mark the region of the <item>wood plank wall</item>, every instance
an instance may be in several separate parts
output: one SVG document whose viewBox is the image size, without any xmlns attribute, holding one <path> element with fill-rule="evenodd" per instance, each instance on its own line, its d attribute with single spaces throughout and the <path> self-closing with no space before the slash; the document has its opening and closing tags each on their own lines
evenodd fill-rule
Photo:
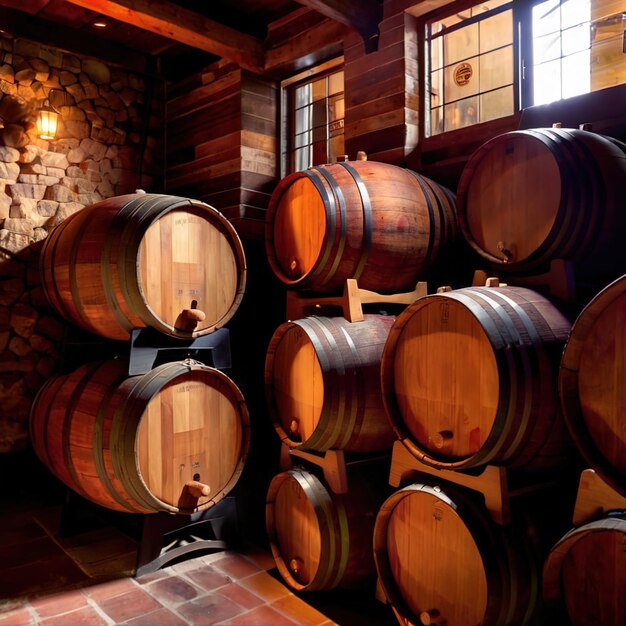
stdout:
<svg viewBox="0 0 626 626">
<path fill-rule="evenodd" d="M 278 87 L 275 81 L 255 75 L 232 64 L 216 62 L 181 85 L 173 87 L 167 103 L 167 157 L 166 192 L 203 201 L 218 209 L 228 217 L 243 238 L 259 239 L 263 237 L 264 214 L 272 191 L 277 181 L 278 145 Z"/>
<path fill-rule="evenodd" d="M 368 153 L 368 158 L 403 166 L 408 154 L 416 148 L 418 141 L 418 115 L 419 107 L 418 86 L 417 41 L 415 18 L 402 12 L 387 17 L 381 22 L 378 50 L 366 55 L 362 40 L 356 33 L 350 33 L 344 42 L 345 74 L 345 138 L 346 152 L 351 160 L 355 158 L 357 151 L 362 150 Z"/>
</svg>

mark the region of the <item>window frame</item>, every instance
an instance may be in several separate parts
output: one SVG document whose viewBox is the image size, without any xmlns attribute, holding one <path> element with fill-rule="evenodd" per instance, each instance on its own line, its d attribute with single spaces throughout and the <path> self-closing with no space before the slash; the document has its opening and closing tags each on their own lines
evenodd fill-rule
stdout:
<svg viewBox="0 0 626 626">
<path fill-rule="evenodd" d="M 280 86 L 281 90 L 280 125 L 281 130 L 280 147 L 280 175 L 283 177 L 295 171 L 295 147 L 294 143 L 295 137 L 295 94 L 296 88 L 304 84 L 327 77 L 339 71 L 344 71 L 344 59 L 342 55 L 292 76 L 282 81 Z M 342 93 L 345 101 L 345 73 L 344 76 L 344 89 Z M 327 119 L 327 128 L 329 123 Z"/>
</svg>

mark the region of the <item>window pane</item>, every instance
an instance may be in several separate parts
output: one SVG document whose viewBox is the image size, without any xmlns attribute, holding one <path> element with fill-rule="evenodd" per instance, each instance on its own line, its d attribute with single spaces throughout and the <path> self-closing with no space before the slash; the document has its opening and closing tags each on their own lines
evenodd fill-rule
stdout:
<svg viewBox="0 0 626 626">
<path fill-rule="evenodd" d="M 327 84 L 326 78 L 322 78 L 324 79 L 317 80 L 311 83 L 312 93 L 312 100 L 317 101 L 325 98 L 327 92 L 326 88 Z"/>
<path fill-rule="evenodd" d="M 430 51 L 430 62 L 431 70 L 437 70 L 441 68 L 443 64 L 443 38 L 437 38 L 431 42 Z"/>
<path fill-rule="evenodd" d="M 534 67 L 534 105 L 544 104 L 561 99 L 561 61 L 558 59 Z"/>
<path fill-rule="evenodd" d="M 444 103 L 448 103 L 452 101 L 468 97 L 478 93 L 480 82 L 478 58 L 472 58 L 465 62 L 449 67 L 444 70 Z"/>
<path fill-rule="evenodd" d="M 329 95 L 340 93 L 344 92 L 344 72 L 340 71 L 330 75 L 328 78 L 328 91 Z"/>
<path fill-rule="evenodd" d="M 558 32 L 540 37 L 536 37 L 533 42 L 533 47 L 534 63 L 537 64 L 544 63 L 547 61 L 557 59 L 561 56 L 561 45 L 560 32 Z"/>
<path fill-rule="evenodd" d="M 333 162 L 337 161 L 338 157 L 342 157 L 345 153 L 344 142 L 344 138 L 343 134 L 336 136 L 331 138 L 329 144 L 329 162 Z"/>
<path fill-rule="evenodd" d="M 310 84 L 306 84 L 295 89 L 295 107 L 298 108 L 305 106 L 311 102 L 311 97 L 312 93 Z"/>
<path fill-rule="evenodd" d="M 532 29 L 534 37 L 556 32 L 560 31 L 560 19 L 559 0 L 549 0 L 533 7 L 532 14 Z"/>
<path fill-rule="evenodd" d="M 565 29 L 585 22 L 589 22 L 591 15 L 590 0 L 568 0 L 561 5 L 561 28 Z"/>
<path fill-rule="evenodd" d="M 475 23 L 448 34 L 443 37 L 444 41 L 444 65 L 452 64 L 478 54 L 478 45 L 479 41 L 478 30 L 478 24 Z"/>
<path fill-rule="evenodd" d="M 305 133 L 296 134 L 294 138 L 294 147 L 298 148 L 302 147 L 312 142 L 312 136 L 311 132 L 303 132 Z"/>
<path fill-rule="evenodd" d="M 330 122 L 344 118 L 344 98 L 343 94 L 341 95 L 330 98 L 328 106 L 329 110 L 328 114 Z"/>
<path fill-rule="evenodd" d="M 513 40 L 512 11 L 506 11 L 486 19 L 480 23 L 480 52 L 486 52 L 508 44 L 512 44 Z"/>
<path fill-rule="evenodd" d="M 295 161 L 294 165 L 295 171 L 299 171 L 304 170 L 308 168 L 311 162 L 310 157 L 310 147 L 296 149 L 295 154 Z"/>
<path fill-rule="evenodd" d="M 617 25 L 612 28 L 597 26 L 592 44 L 591 59 L 591 90 L 598 90 L 626 82 L 626 56 L 623 52 L 623 33 L 626 28 L 626 20 L 619 19 Z M 606 36 L 612 31 L 612 36 Z"/>
<path fill-rule="evenodd" d="M 476 96 L 465 100 L 459 101 L 444 107 L 445 113 L 445 121 L 444 119 L 445 130 L 448 131 L 464 127 L 476 123 L 477 119 L 478 99 Z"/>
<path fill-rule="evenodd" d="M 436 107 L 431 110 L 431 119 L 430 128 L 427 133 L 432 136 L 443 132 L 443 121 L 442 117 L 443 109 L 442 107 Z"/>
<path fill-rule="evenodd" d="M 480 122 L 484 122 L 490 120 L 514 114 L 514 90 L 512 85 L 480 95 Z"/>
<path fill-rule="evenodd" d="M 311 108 L 312 107 L 308 106 L 301 109 L 295 111 L 295 132 L 300 133 L 306 130 L 310 129 L 312 120 L 311 119 Z"/>
<path fill-rule="evenodd" d="M 590 28 L 589 23 L 585 23 L 585 24 L 573 27 L 563 31 L 562 36 L 562 51 L 564 56 L 580 51 L 589 49 L 591 41 L 590 36 Z"/>
<path fill-rule="evenodd" d="M 513 49 L 511 45 L 490 53 L 485 54 L 480 57 L 480 90 L 485 91 L 492 90 L 513 83 Z"/>
<path fill-rule="evenodd" d="M 443 102 L 443 79 L 444 75 L 443 71 L 436 71 L 431 74 L 431 107 L 440 106 Z"/>
<path fill-rule="evenodd" d="M 562 63 L 562 97 L 565 98 L 589 92 L 590 86 L 590 59 L 588 50 L 563 58 Z"/>
</svg>

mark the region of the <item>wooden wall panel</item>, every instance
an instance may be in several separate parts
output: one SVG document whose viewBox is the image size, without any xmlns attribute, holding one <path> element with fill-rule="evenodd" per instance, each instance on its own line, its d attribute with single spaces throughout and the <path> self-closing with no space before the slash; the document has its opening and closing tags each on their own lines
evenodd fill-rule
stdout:
<svg viewBox="0 0 626 626">
<path fill-rule="evenodd" d="M 354 33 L 347 36 L 344 42 L 345 72 L 345 99 L 346 103 L 345 126 L 346 153 L 353 159 L 359 150 L 365 150 L 372 159 L 403 165 L 407 154 L 416 148 L 418 139 L 419 100 L 418 93 L 417 40 L 414 18 L 402 12 L 388 17 L 381 22 L 378 50 L 367 54 L 360 38 Z"/>
<path fill-rule="evenodd" d="M 277 181 L 278 144 L 277 133 L 278 87 L 274 80 L 258 76 L 232 65 L 216 64 L 198 75 L 193 84 L 197 85 L 186 93 L 173 89 L 177 95 L 168 101 L 167 156 L 168 167 L 166 185 L 167 193 L 188 197 L 206 202 L 224 213 L 237 229 L 242 238 L 261 239 L 264 235 L 264 218 L 269 199 Z"/>
</svg>

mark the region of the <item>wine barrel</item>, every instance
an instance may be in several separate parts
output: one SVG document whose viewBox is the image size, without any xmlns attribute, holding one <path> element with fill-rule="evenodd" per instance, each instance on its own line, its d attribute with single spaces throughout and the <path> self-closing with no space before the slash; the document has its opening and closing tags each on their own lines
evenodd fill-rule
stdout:
<svg viewBox="0 0 626 626">
<path fill-rule="evenodd" d="M 569 623 L 573 626 L 623 626 L 626 622 L 626 543 L 626 512 L 622 512 L 622 517 L 615 516 L 597 520 L 571 530 L 558 541 L 549 554 L 543 569 L 543 596 L 547 605 L 565 617 L 560 623 Z"/>
<path fill-rule="evenodd" d="M 571 324 L 545 297 L 528 289 L 516 287 L 476 287 L 436 294 L 418 299 L 399 315 L 389 333 L 381 361 L 382 390 L 385 407 L 398 437 L 412 454 L 424 463 L 438 468 L 463 469 L 493 463 L 532 472 L 561 467 L 575 451 L 559 408 L 557 385 L 559 361 Z"/>
<path fill-rule="evenodd" d="M 351 323 L 342 318 L 332 318 L 312 316 L 282 324 L 274 333 L 266 353 L 265 382 L 268 409 L 278 435 L 288 447 L 321 451 L 332 448 L 358 452 L 372 452 L 390 448 L 395 438 L 384 409 L 380 387 L 380 360 L 384 345 L 395 317 L 382 315 L 366 314 L 361 322 Z"/>
<path fill-rule="evenodd" d="M 279 572 L 287 584 L 296 591 L 315 591 L 359 587 L 375 581 L 375 570 L 371 545 L 375 514 L 383 499 L 370 481 L 351 478 L 349 493 L 343 494 L 334 494 L 313 474 L 302 468 L 295 468 L 279 474 L 271 480 L 268 490 L 266 504 L 266 527 L 273 555 Z"/>
<path fill-rule="evenodd" d="M 608 285 L 587 304 L 574 323 L 563 353 L 559 375 L 559 391 L 566 422 L 576 445 L 588 464 L 608 483 L 622 494 L 626 496 L 626 433 L 624 427 L 624 407 L 626 403 L 626 391 L 623 380 L 626 369 L 626 275 Z"/>
<path fill-rule="evenodd" d="M 163 333 L 180 337 L 195 337 L 209 333 L 222 326 L 233 316 L 242 300 L 246 277 L 246 265 L 242 244 L 235 230 L 225 217 L 211 206 L 195 200 L 156 194 L 131 194 L 110 198 L 86 207 L 67 218 L 54 228 L 44 243 L 40 259 L 40 271 L 43 288 L 52 306 L 69 321 L 91 332 L 111 339 L 126 340 L 134 328 L 151 327 Z"/>
<path fill-rule="evenodd" d="M 395 293 L 412 290 L 446 245 L 456 237 L 456 220 L 453 194 L 433 181 L 407 169 L 383 163 L 368 161 L 355 161 L 318 166 L 291 174 L 282 179 L 272 194 L 266 218 L 266 251 L 269 263 L 276 276 L 286 285 L 323 292 L 341 289 L 348 278 L 357 279 L 360 287 L 382 293 Z"/>
<path fill-rule="evenodd" d="M 102 506 L 118 511 L 148 513 L 163 511 L 174 513 L 191 513 L 211 507 L 231 491 L 242 472 L 249 445 L 249 417 L 243 396 L 232 380 L 220 371 L 192 361 L 166 363 L 143 375 L 128 376 L 128 363 L 112 360 L 84 365 L 71 373 L 51 378 L 38 393 L 31 410 L 30 433 L 34 450 L 42 462 L 69 487 L 84 497 Z"/>
<path fill-rule="evenodd" d="M 428 624 L 499 626 L 521 626 L 541 623 L 535 619 L 542 609 L 539 585 L 541 559 L 536 546 L 529 540 L 526 528 L 520 524 L 502 526 L 492 522 L 486 510 L 459 489 L 421 484 L 411 484 L 394 493 L 383 503 L 376 517 L 373 542 L 375 564 L 380 584 L 400 623 L 406 626 Z"/>
<path fill-rule="evenodd" d="M 462 233 L 469 244 L 479 255 L 501 269 L 523 272 L 533 271 L 557 258 L 581 261 L 580 266 L 587 274 L 602 273 L 614 274 L 616 266 L 626 272 L 626 256 L 623 245 L 626 228 L 626 218 L 623 209 L 623 190 L 626 185 L 626 160 L 620 146 L 607 137 L 581 130 L 551 128 L 512 131 L 492 138 L 471 155 L 462 172 L 457 191 L 458 220 Z"/>
</svg>

